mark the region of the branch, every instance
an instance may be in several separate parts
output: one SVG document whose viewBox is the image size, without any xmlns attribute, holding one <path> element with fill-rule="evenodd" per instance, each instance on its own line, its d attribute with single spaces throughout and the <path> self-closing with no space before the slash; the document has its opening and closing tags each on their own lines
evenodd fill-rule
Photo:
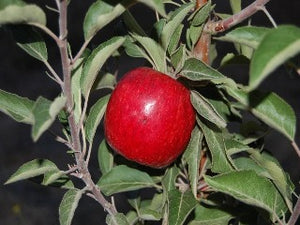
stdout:
<svg viewBox="0 0 300 225">
<path fill-rule="evenodd" d="M 300 199 L 299 197 L 295 205 L 294 210 L 289 220 L 287 225 L 292 225 L 296 224 L 297 221 L 299 217 L 300 211 Z"/>
<path fill-rule="evenodd" d="M 59 39 L 50 29 L 43 25 L 38 23 L 28 23 L 28 25 L 34 26 L 40 29 L 50 36 L 57 44 L 59 43 Z"/>
<path fill-rule="evenodd" d="M 258 11 L 263 9 L 264 5 L 265 5 L 271 0 L 257 0 L 251 4 L 238 13 L 228 18 L 214 22 L 207 23 L 205 27 L 204 28 L 204 32 L 214 34 L 225 31 L 238 24 L 250 17 Z"/>
<path fill-rule="evenodd" d="M 209 64 L 209 53 L 211 41 L 211 34 L 203 31 L 200 37 L 193 50 L 193 54 L 195 58 L 199 59 L 207 64 Z M 200 8 L 207 3 L 207 0 L 198 0 L 196 1 L 195 10 L 196 10 Z"/>
<path fill-rule="evenodd" d="M 88 168 L 88 164 L 85 162 L 80 139 L 80 126 L 76 122 L 74 115 L 73 104 L 73 96 L 71 87 L 71 62 L 68 56 L 68 52 L 67 45 L 68 47 L 67 36 L 67 10 L 68 0 L 56 0 L 59 11 L 59 36 L 58 47 L 59 47 L 62 64 L 63 76 L 63 80 L 64 84 L 63 87 L 63 91 L 67 99 L 66 104 L 67 112 L 69 113 L 68 120 L 70 128 L 72 149 L 74 151 L 78 172 L 80 174 L 79 178 L 83 180 L 86 185 L 87 189 L 91 192 L 92 195 L 102 206 L 110 215 L 114 216 L 117 212 L 113 205 L 105 199 L 101 192 L 99 188 L 93 181 L 89 172 Z"/>
</svg>

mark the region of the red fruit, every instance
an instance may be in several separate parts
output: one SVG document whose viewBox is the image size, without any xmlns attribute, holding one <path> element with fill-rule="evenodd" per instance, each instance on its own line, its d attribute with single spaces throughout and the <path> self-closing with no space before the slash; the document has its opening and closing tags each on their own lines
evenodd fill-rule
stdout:
<svg viewBox="0 0 300 225">
<path fill-rule="evenodd" d="M 128 72 L 117 85 L 110 98 L 106 111 L 104 124 L 106 140 L 111 147 L 126 158 L 144 165 L 156 168 L 161 168 L 166 166 L 173 162 L 185 149 L 189 141 L 192 130 L 195 124 L 195 112 L 190 101 L 190 93 L 188 89 L 179 82 L 164 74 L 149 68 L 140 67 Z"/>
</svg>

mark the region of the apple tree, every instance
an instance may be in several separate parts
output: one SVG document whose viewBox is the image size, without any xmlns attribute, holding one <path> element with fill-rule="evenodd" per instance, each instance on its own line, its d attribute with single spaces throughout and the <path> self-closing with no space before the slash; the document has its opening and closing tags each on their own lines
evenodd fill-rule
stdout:
<svg viewBox="0 0 300 225">
<path fill-rule="evenodd" d="M 31 138 L 36 141 L 56 122 L 61 123 L 61 132 L 54 136 L 66 153 L 72 155 L 74 162 L 61 168 L 48 159 L 34 158 L 19 167 L 6 181 L 6 185 L 23 180 L 39 177 L 40 185 L 57 187 L 66 191 L 58 208 L 59 221 L 61 225 L 70 225 L 81 198 L 85 195 L 99 203 L 107 214 L 105 223 L 117 225 L 152 224 L 176 225 L 233 224 L 296 224 L 300 211 L 300 202 L 293 183 L 278 161 L 265 147 L 265 138 L 272 128 L 288 139 L 300 158 L 300 150 L 295 140 L 296 128 L 296 115 L 291 106 L 276 93 L 259 89 L 260 84 L 281 65 L 288 64 L 295 73 L 299 73 L 299 66 L 293 60 L 300 52 L 300 28 L 293 25 L 277 25 L 265 6 L 271 0 L 256 0 L 243 9 L 240 0 L 228 0 L 232 13 L 215 12 L 216 0 L 187 0 L 183 1 L 163 0 L 98 0 L 92 3 L 85 15 L 82 32 L 84 37 L 81 48 L 74 53 L 68 30 L 68 9 L 73 6 L 71 0 L 56 0 L 48 9 L 56 12 L 60 31 L 54 32 L 47 25 L 45 8 L 20 0 L 0 0 L 0 27 L 13 35 L 18 46 L 45 66 L 47 76 L 60 87 L 61 93 L 53 100 L 41 96 L 34 100 L 0 89 L 0 111 L 18 122 L 31 125 Z M 143 63 L 125 74 L 119 74 L 118 65 L 113 73 L 104 69 L 110 58 L 119 58 L 124 55 L 144 59 Z M 91 41 L 103 28 L 112 26 L 111 21 L 123 20 L 125 34 L 110 37 L 96 46 L 91 46 Z M 240 63 L 249 64 L 249 82 L 243 85 L 222 72 L 222 68 Z M 152 10 L 155 19 L 150 31 L 143 29 L 138 19 L 131 12 L 137 3 Z M 61 70 L 57 72 L 48 60 L 47 42 L 43 38 L 47 34 L 56 44 L 60 54 Z M 249 21 L 257 11 L 263 11 L 272 26 L 268 27 L 257 26 Z M 222 42 L 232 43 L 235 51 L 227 53 L 221 60 L 216 60 L 218 52 L 214 45 Z M 114 200 L 117 193 L 123 193 L 128 201 L 128 212 L 121 212 Z M 100 171 L 98 179 L 93 177 L 89 165 L 91 157 L 97 157 Z M 90 99 L 94 92 L 101 89 L 109 91 L 90 106 Z M 94 142 L 97 129 L 104 129 L 105 137 L 97 147 Z M 141 189 L 148 189 L 151 197 L 142 195 Z"/>
</svg>

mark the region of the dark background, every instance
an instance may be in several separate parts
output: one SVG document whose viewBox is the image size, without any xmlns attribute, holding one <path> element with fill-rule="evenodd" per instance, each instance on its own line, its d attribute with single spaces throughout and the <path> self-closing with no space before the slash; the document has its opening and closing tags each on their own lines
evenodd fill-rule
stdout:
<svg viewBox="0 0 300 225">
<path fill-rule="evenodd" d="M 36 225 L 40 224 L 49 225 L 59 224 L 58 217 L 58 206 L 65 191 L 52 188 L 40 186 L 28 181 L 20 182 L 6 186 L 2 185 L 21 164 L 35 158 L 47 158 L 57 163 L 60 168 L 65 169 L 66 161 L 71 163 L 72 159 L 66 156 L 64 147 L 54 141 L 52 136 L 48 133 L 44 134 L 37 143 L 33 143 L 30 135 L 31 127 L 27 125 L 17 123 L 0 112 L 0 224 L 5 225 Z M 12 37 L 2 29 L 0 29 L 0 88 L 35 100 L 40 95 L 50 99 L 55 98 L 60 92 L 59 88 L 45 74 L 46 69 L 43 64 L 29 56 L 15 45 Z M 282 67 L 264 81 L 259 89 L 273 91 L 282 97 L 294 108 L 298 121 L 300 110 L 299 105 L 300 87 L 300 77 L 294 73 L 289 73 Z M 300 175 L 299 164 L 299 159 L 288 141 L 281 135 L 273 130 L 266 140 L 266 146 L 280 161 L 291 177 L 295 184 L 299 186 Z M 73 48 L 73 52 L 77 52 L 83 42 L 82 29 L 82 23 L 85 13 L 92 1 L 72 0 L 69 9 L 69 39 Z M 284 1 L 272 0 L 266 6 L 278 24 L 285 24 L 290 23 L 300 26 L 300 1 L 296 0 Z M 104 224 L 105 214 L 101 206 L 85 196 L 81 201 L 73 221 L 73 225 L 85 224 L 94 225 Z M 142 5 L 133 7 L 132 12 L 146 30 L 151 29 L 151 24 L 155 19 L 153 12 Z M 102 30 L 91 42 L 90 47 L 94 47 L 107 38 L 120 32 L 120 23 L 117 19 L 113 24 Z M 60 72 L 59 54 L 53 41 L 44 35 L 47 43 L 49 58 L 56 71 Z M 240 82 L 247 82 L 247 66 L 228 67 L 224 72 Z M 134 67 L 142 65 L 143 61 L 123 56 L 121 60 L 120 69 L 120 75 Z M 270 21 L 259 11 L 252 19 L 252 24 L 271 26 Z M 46 9 L 48 25 L 53 31 L 57 32 L 56 14 Z M 228 52 L 233 51 L 232 44 L 221 43 L 216 46 L 221 57 Z M 215 0 L 217 12 L 229 12 L 228 1 L 220 0 Z M 98 173 L 95 150 L 92 153 L 91 169 L 97 180 Z M 54 7 L 54 0 L 36 1 L 31 0 L 26 2 L 38 2 L 41 6 L 48 5 Z M 122 197 L 118 197 L 117 200 L 122 209 Z M 249 4 L 253 1 L 243 1 L 243 7 Z M 300 143 L 298 127 L 296 138 L 297 142 Z"/>
</svg>

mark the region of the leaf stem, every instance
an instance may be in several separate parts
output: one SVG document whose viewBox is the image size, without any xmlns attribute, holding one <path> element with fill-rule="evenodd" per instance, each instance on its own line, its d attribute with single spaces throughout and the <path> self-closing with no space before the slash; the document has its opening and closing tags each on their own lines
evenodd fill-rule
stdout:
<svg viewBox="0 0 300 225">
<path fill-rule="evenodd" d="M 80 58 L 84 51 L 87 47 L 91 40 L 92 40 L 93 36 L 91 37 L 84 42 L 84 44 L 83 44 L 78 52 L 71 62 L 72 65 Z"/>
<path fill-rule="evenodd" d="M 27 24 L 35 27 L 36 27 L 40 29 L 50 36 L 56 43 L 59 43 L 60 40 L 59 39 L 50 29 L 43 25 L 38 23 L 29 23 Z"/>
<path fill-rule="evenodd" d="M 300 158 L 300 151 L 299 147 L 295 141 L 294 141 L 290 144 L 292 144 L 292 146 L 296 152 L 299 158 Z"/>
<path fill-rule="evenodd" d="M 240 23 L 246 19 L 250 17 L 258 11 L 262 9 L 263 6 L 267 4 L 270 0 L 256 0 L 251 4 L 239 12 L 240 13 L 235 14 L 228 18 L 214 22 L 207 23 L 205 27 L 204 28 L 204 32 L 215 34 L 221 32 L 223 32 Z"/>
<path fill-rule="evenodd" d="M 49 61 L 43 61 L 45 65 L 53 76 L 53 78 L 63 89 L 63 82 L 55 71 L 52 67 L 48 62 Z"/>
</svg>

